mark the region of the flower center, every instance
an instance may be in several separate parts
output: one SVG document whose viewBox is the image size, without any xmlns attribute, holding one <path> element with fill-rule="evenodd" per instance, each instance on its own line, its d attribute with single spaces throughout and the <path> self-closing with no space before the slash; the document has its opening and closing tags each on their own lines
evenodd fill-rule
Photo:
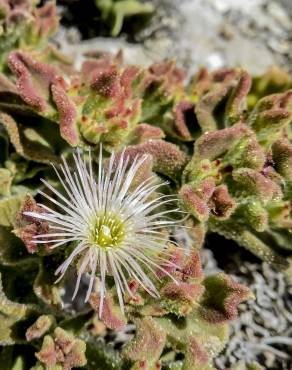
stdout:
<svg viewBox="0 0 292 370">
<path fill-rule="evenodd" d="M 95 223 L 92 229 L 92 234 L 91 238 L 93 243 L 102 248 L 107 248 L 118 247 L 123 240 L 125 233 L 125 229 L 124 225 L 120 219 L 120 218 L 115 215 L 109 213 L 98 216 L 95 220 Z"/>
</svg>

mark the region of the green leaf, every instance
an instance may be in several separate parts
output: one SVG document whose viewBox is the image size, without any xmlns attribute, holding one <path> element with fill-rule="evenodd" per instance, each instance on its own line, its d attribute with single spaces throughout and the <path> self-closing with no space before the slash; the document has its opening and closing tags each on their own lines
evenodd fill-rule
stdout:
<svg viewBox="0 0 292 370">
<path fill-rule="evenodd" d="M 10 301 L 5 295 L 3 291 L 2 281 L 1 278 L 1 273 L 0 275 L 0 323 L 1 321 L 0 330 L 0 345 L 6 345 L 13 344 L 19 339 L 18 337 L 17 328 L 16 324 L 24 320 L 28 317 L 31 312 L 31 308 L 29 306 Z"/>
<path fill-rule="evenodd" d="M 14 194 L 10 196 L 0 198 L 0 226 L 5 226 L 10 227 L 14 225 L 16 216 L 21 206 L 21 205 L 25 198 L 28 189 L 22 186 L 15 186 L 12 190 Z"/>
</svg>

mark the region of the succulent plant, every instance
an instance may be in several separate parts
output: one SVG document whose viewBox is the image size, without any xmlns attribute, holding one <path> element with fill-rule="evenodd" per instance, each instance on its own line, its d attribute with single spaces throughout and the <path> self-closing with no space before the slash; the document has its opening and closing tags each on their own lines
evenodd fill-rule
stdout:
<svg viewBox="0 0 292 370">
<path fill-rule="evenodd" d="M 70 145 L 75 146 L 95 145 L 102 143 L 107 150 L 121 148 L 127 143 L 135 143 L 164 137 L 164 133 L 160 128 L 149 124 L 158 119 L 183 93 L 183 86 L 184 72 L 177 68 L 173 62 L 152 65 L 148 70 L 135 66 L 122 66 L 120 53 L 114 59 L 104 58 L 97 60 L 88 60 L 84 62 L 81 72 L 69 76 L 55 66 L 44 63 L 23 52 L 16 51 L 9 54 L 8 63 L 16 78 L 15 83 L 10 89 L 15 94 L 16 104 L 4 103 L 3 109 L 13 111 L 27 111 L 31 114 L 37 114 L 49 120 L 52 125 L 59 124 L 61 137 Z"/>
<path fill-rule="evenodd" d="M 239 362 L 239 363 L 235 365 L 230 369 L 235 370 L 261 370 L 264 368 L 257 363 L 254 363 L 256 362 L 246 364 L 242 362 Z"/>
<path fill-rule="evenodd" d="M 80 71 L 74 69 L 63 56 L 44 48 L 38 41 L 41 34 L 45 41 L 57 24 L 53 2 L 36 9 L 34 2 L 21 1 L 19 10 L 27 9 L 34 17 L 31 24 L 25 16 L 22 43 L 15 29 L 23 23 L 12 24 L 12 34 L 18 37 L 0 53 L 3 69 L 0 79 L 0 268 L 2 283 L 0 290 L 0 359 L 7 369 L 55 370 L 82 367 L 89 369 L 146 369 L 214 370 L 213 360 L 228 342 L 228 321 L 236 319 L 238 304 L 253 297 L 249 290 L 224 273 L 203 276 L 199 253 L 207 233 L 218 233 L 234 241 L 288 274 L 291 261 L 291 210 L 292 182 L 291 137 L 292 103 L 291 77 L 275 68 L 263 76 L 252 79 L 248 73 L 240 69 L 224 69 L 211 73 L 202 68 L 189 83 L 185 83 L 185 74 L 172 60 L 147 67 L 123 64 L 121 53 L 85 60 Z M 106 344 L 105 333 L 122 331 L 132 322 L 135 326 L 134 336 L 119 351 Z M 179 209 L 170 212 L 167 200 L 178 194 Z M 115 4 L 132 2 L 126 1 L 99 3 L 109 15 Z M 238 364 L 237 369 L 261 369 L 255 364 Z M 178 228 L 191 241 L 185 245 L 177 235 Z M 14 11 L 14 2 L 5 3 L 4 11 Z M 3 38 L 10 33 L 5 28 L 9 18 L 5 14 Z M 115 13 L 118 19 L 113 32 L 120 27 L 121 13 Z M 56 177 L 50 165 L 62 166 Z M 77 274 L 76 293 L 71 279 Z M 84 161 L 80 160 L 80 149 L 85 153 Z M 55 273 L 64 278 L 55 282 Z M 70 159 L 73 151 L 76 168 Z M 135 219 L 128 228 L 128 218 Z"/>
<path fill-rule="evenodd" d="M 226 275 L 220 274 L 203 278 L 198 253 L 192 251 L 192 255 L 180 260 L 181 269 L 176 271 L 175 275 L 178 281 L 178 285 L 164 279 L 160 290 L 161 298 L 159 302 L 142 300 L 138 294 L 136 302 L 130 302 L 129 309 L 129 316 L 136 325 L 137 330 L 135 335 L 122 352 L 124 357 L 134 362 L 131 369 L 154 369 L 163 366 L 167 368 L 196 369 L 213 369 L 212 358 L 222 350 L 228 338 L 228 330 L 227 321 L 235 318 L 237 314 L 237 305 L 251 296 L 248 289 L 236 283 Z M 107 317 L 102 317 L 105 323 L 109 322 Z M 179 359 L 179 353 L 183 354 L 183 358 Z M 182 257 L 175 255 L 176 260 Z M 94 308 L 94 300 L 91 304 Z"/>
<path fill-rule="evenodd" d="M 190 369 L 212 368 L 212 360 L 216 354 L 220 352 L 228 339 L 228 321 L 236 318 L 238 304 L 243 301 L 252 297 L 249 289 L 237 283 L 225 274 L 203 277 L 198 251 L 189 251 L 190 255 L 186 256 L 184 251 L 173 244 L 169 245 L 169 261 L 164 261 L 161 269 L 156 269 L 161 283 L 157 286 L 161 299 L 149 296 L 138 282 L 132 279 L 128 281 L 132 296 L 124 294 L 125 307 L 124 313 L 120 310 L 118 296 L 112 286 L 111 277 L 106 278 L 108 289 L 105 297 L 101 316 L 99 316 L 100 304 L 100 296 L 98 292 L 92 293 L 89 300 L 91 304 L 82 309 L 82 297 L 78 298 L 77 306 L 68 305 L 61 292 L 70 290 L 71 283 L 67 280 L 54 284 L 54 273 L 59 264 L 68 256 L 66 249 L 50 250 L 48 243 L 41 248 L 33 242 L 36 235 L 49 233 L 48 224 L 28 215 L 32 211 L 41 215 L 43 211 L 31 196 L 27 196 L 28 186 L 13 185 L 14 181 L 22 183 L 35 178 L 36 183 L 40 172 L 52 182 L 52 174 L 44 163 L 33 173 L 29 172 L 27 167 L 32 160 L 26 162 L 22 177 L 16 180 L 12 171 L 2 197 L 4 218 L 1 222 L 1 247 L 0 262 L 4 287 L 2 291 L 1 308 L 4 329 L 0 357 L 8 358 L 7 368 L 15 367 L 37 369 L 71 369 L 75 367 L 85 366 L 89 369 L 95 369 L 106 362 L 109 369 L 135 368 L 148 369 L 163 366 Z M 158 140 L 157 144 L 165 147 L 165 155 L 153 162 L 149 161 L 136 174 L 133 186 L 137 186 L 146 179 L 158 163 L 165 174 L 175 179 L 186 162 L 186 156 L 180 153 L 175 145 Z M 111 330 L 123 330 L 128 322 L 134 322 L 137 328 L 136 336 L 121 353 L 109 349 L 96 338 L 97 333 L 88 329 L 95 323 L 95 328 L 100 321 Z M 10 193 L 15 186 L 22 186 L 24 190 L 20 199 L 11 199 Z M 11 346 L 23 346 L 32 357 L 27 357 L 16 350 L 10 350 Z M 5 162 L 7 168 L 12 168 L 17 163 L 11 154 Z M 135 156 L 135 152 L 126 154 L 131 162 Z M 170 172 L 168 163 L 177 163 Z M 220 295 L 213 294 L 220 290 Z"/>
<path fill-rule="evenodd" d="M 63 7 L 62 12 L 63 17 L 62 22 L 66 25 L 72 25 L 80 31 L 81 35 L 85 38 L 93 37 L 103 35 L 115 37 L 119 35 L 122 31 L 127 33 L 130 38 L 132 33 L 141 29 L 150 19 L 155 10 L 154 6 L 151 1 L 131 0 L 89 0 L 85 3 L 81 0 L 60 0 L 59 2 Z"/>
<path fill-rule="evenodd" d="M 291 165 L 290 121 L 292 117 L 291 106 L 292 90 L 259 98 L 252 109 L 247 109 L 247 101 L 252 79 L 244 72 L 224 71 L 218 74 L 225 73 L 222 81 L 222 74 L 217 83 L 218 73 L 205 80 L 217 80 L 208 87 L 208 91 L 199 98 L 195 108 L 199 125 L 204 133 L 195 141 L 193 155 L 183 174 L 183 185 L 180 191 L 185 206 L 196 219 L 207 224 L 207 229 L 212 232 L 217 232 L 245 247 L 261 258 L 280 268 L 286 268 L 290 265 L 286 258 L 289 254 L 291 222 L 291 179 L 289 174 Z M 195 83 L 192 94 L 200 95 L 198 85 L 203 84 L 203 79 Z"/>
<path fill-rule="evenodd" d="M 44 49 L 48 44 L 48 39 L 58 30 L 58 18 L 55 3 L 54 1 L 47 1 L 43 6 L 38 6 L 39 1 L 29 0 L 18 1 L 10 0 L 2 0 L 0 6 L 0 41 L 1 45 L 0 50 L 1 57 L 0 62 L 1 70 L 6 66 L 6 58 L 9 51 L 19 48 L 30 50 Z M 53 54 L 54 50 L 52 47 L 51 51 Z"/>
<path fill-rule="evenodd" d="M 153 13 L 154 9 L 153 5 L 149 2 L 150 3 L 142 3 L 138 0 L 95 0 L 96 7 L 100 10 L 102 20 L 107 23 L 111 25 L 111 35 L 116 36 L 120 33 L 122 28 L 124 19 L 128 17 L 134 16 L 149 15 Z"/>
<path fill-rule="evenodd" d="M 150 296 L 133 280 L 128 283 L 134 297 L 125 294 L 125 314 L 121 312 L 116 294 L 112 291 L 108 291 L 100 319 L 110 330 L 122 330 L 130 320 L 136 324 L 136 334 L 123 350 L 121 354 L 109 351 L 102 347 L 92 356 L 97 361 L 104 356 L 110 364 L 108 369 L 147 369 L 160 368 L 163 364 L 166 368 L 197 369 L 212 369 L 212 360 L 222 349 L 228 339 L 228 321 L 236 318 L 238 304 L 252 297 L 249 289 L 239 284 L 223 273 L 207 277 L 203 276 L 198 252 L 194 251 L 188 256 L 170 245 L 170 259 L 176 262 L 176 268 L 172 267 L 173 276 L 178 280 L 175 284 L 166 274 L 160 273 L 161 280 L 159 287 L 161 298 L 157 299 Z M 53 288 L 57 291 L 55 297 L 60 297 L 61 286 L 48 285 L 48 276 L 58 256 L 37 257 L 33 258 L 24 252 L 24 258 L 14 261 L 3 255 L 2 262 L 7 269 L 4 274 L 6 285 L 5 293 L 2 289 L 1 310 L 2 318 L 1 345 L 23 344 L 32 352 L 34 351 L 38 362 L 31 369 L 68 369 L 85 365 L 88 355 L 88 369 L 99 369 L 103 362 L 89 366 L 91 346 L 100 346 L 100 342 L 87 330 L 98 314 L 100 297 L 99 293 L 92 293 L 90 299 L 91 310 L 88 306 L 76 316 L 67 311 L 63 311 L 60 305 L 61 301 L 45 300 L 49 297 L 53 298 Z M 11 273 L 16 266 L 22 276 L 29 275 L 37 280 L 33 284 L 34 293 L 29 299 L 35 303 L 18 303 L 9 300 L 4 293 L 20 295 L 17 289 L 12 293 Z M 46 277 L 41 269 L 37 272 L 39 264 L 46 264 Z M 3 347 L 0 357 L 7 355 L 9 347 Z M 11 362 L 16 361 L 10 353 Z M 26 285 L 23 289 L 29 289 Z"/>
</svg>

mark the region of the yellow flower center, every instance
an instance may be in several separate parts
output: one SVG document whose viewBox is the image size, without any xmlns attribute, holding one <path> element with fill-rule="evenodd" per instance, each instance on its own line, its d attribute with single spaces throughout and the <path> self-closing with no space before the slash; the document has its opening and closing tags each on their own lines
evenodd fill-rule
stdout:
<svg viewBox="0 0 292 370">
<path fill-rule="evenodd" d="M 92 229 L 91 241 L 99 247 L 104 248 L 114 248 L 119 246 L 124 239 L 125 233 L 125 229 L 124 225 L 119 217 L 110 213 L 106 213 L 98 216 L 95 220 L 94 225 Z"/>
</svg>

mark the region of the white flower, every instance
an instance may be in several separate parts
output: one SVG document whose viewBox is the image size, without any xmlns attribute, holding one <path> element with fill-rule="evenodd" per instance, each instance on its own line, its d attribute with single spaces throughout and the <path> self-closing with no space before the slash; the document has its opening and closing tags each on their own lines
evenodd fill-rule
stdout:
<svg viewBox="0 0 292 370">
<path fill-rule="evenodd" d="M 133 295 L 128 286 L 127 278 L 135 279 L 151 296 L 159 296 L 157 289 L 147 274 L 147 270 L 153 273 L 157 278 L 157 270 L 162 270 L 170 276 L 160 265 L 169 264 L 167 257 L 167 239 L 161 231 L 161 227 L 175 226 L 177 222 L 169 219 L 169 215 L 179 209 L 157 211 L 160 206 L 175 201 L 172 196 L 165 195 L 153 196 L 160 186 L 153 177 L 148 178 L 133 190 L 129 188 L 137 172 L 147 156 L 137 157 L 129 165 L 129 158 L 123 154 L 118 157 L 112 154 L 106 167 L 102 164 L 102 151 L 100 151 L 97 179 L 94 178 L 90 151 L 88 164 L 82 157 L 79 150 L 73 155 L 76 168 L 72 172 L 64 158 L 60 170 L 54 169 L 63 188 L 62 194 L 47 181 L 42 180 L 48 189 L 54 194 L 54 198 L 40 191 L 40 193 L 59 208 L 60 212 L 48 207 L 43 204 L 38 204 L 44 209 L 45 213 L 27 212 L 25 214 L 50 223 L 49 233 L 36 236 L 35 244 L 51 243 L 50 248 L 54 249 L 70 242 L 74 242 L 75 247 L 69 256 L 58 268 L 55 273 L 60 276 L 57 282 L 62 278 L 73 261 L 78 260 L 77 269 L 78 273 L 75 290 L 72 299 L 77 295 L 81 278 L 84 273 L 90 273 L 90 279 L 85 301 L 87 301 L 92 293 L 96 276 L 99 276 L 100 303 L 99 312 L 101 316 L 106 288 L 106 275 L 113 276 L 121 309 L 124 311 L 123 294 Z"/>
</svg>

